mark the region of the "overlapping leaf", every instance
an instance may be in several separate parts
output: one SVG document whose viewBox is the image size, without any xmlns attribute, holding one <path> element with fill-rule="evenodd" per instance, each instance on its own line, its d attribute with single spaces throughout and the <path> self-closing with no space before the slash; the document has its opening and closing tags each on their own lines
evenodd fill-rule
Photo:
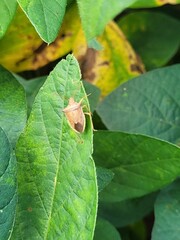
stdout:
<svg viewBox="0 0 180 240">
<path fill-rule="evenodd" d="M 118 130 L 128 132 L 145 134 L 167 140 L 174 143 L 179 144 L 180 136 L 180 96 L 179 92 L 180 84 L 180 64 L 152 71 L 131 80 L 123 84 L 104 99 L 97 109 L 98 113 L 109 130 Z"/>
<path fill-rule="evenodd" d="M 27 114 L 26 105 L 25 93 L 23 88 L 18 82 L 13 75 L 1 66 L 0 67 L 0 86 L 1 84 L 0 91 L 0 126 L 5 132 L 12 146 L 15 147 L 16 142 L 26 123 Z"/>
<path fill-rule="evenodd" d="M 179 180 L 169 186 L 160 193 L 155 204 L 155 221 L 152 234 L 152 240 L 161 240 L 161 239 L 165 240 L 169 240 L 178 239 L 179 237 L 179 229 L 180 213 L 179 215 L 180 209 L 180 200 L 179 202 L 180 196 L 179 188 L 180 186 L 180 182 Z"/>
<path fill-rule="evenodd" d="M 15 13 L 17 5 L 17 1 L 15 0 L 1 0 L 0 3 L 0 38 L 2 38 L 6 31 Z"/>
<path fill-rule="evenodd" d="M 125 9 L 129 7 L 151 7 L 160 6 L 168 3 L 172 4 L 176 4 L 180 3 L 180 0 L 164 0 L 166 1 L 158 0 L 125 0 L 115 0 L 111 1 L 103 0 L 79 0 L 77 1 L 79 9 L 83 27 L 86 37 L 89 41 L 98 36 L 102 33 L 104 29 L 106 24 Z"/>
<path fill-rule="evenodd" d="M 103 190 L 112 180 L 114 176 L 114 173 L 110 170 L 106 168 L 98 167 L 96 167 L 97 174 L 98 190 L 99 192 Z"/>
<path fill-rule="evenodd" d="M 83 29 L 84 29 L 87 40 L 91 40 L 102 33 L 104 29 L 106 24 L 111 20 L 119 13 L 121 12 L 135 2 L 135 0 L 126 0 L 120 1 L 115 0 L 111 1 L 103 0 L 86 0 L 88 1 L 81 0 L 77 0 L 78 5 L 82 21 Z"/>
<path fill-rule="evenodd" d="M 142 11 L 138 12 L 131 13 L 121 18 L 118 24 L 134 48 L 142 59 L 147 69 L 151 69 L 162 66 L 168 62 L 177 51 L 179 47 L 180 43 L 180 22 L 173 18 L 167 15 L 161 13 L 155 12 Z M 167 31 L 164 31 L 164 24 L 166 27 Z"/>
<path fill-rule="evenodd" d="M 50 75 L 40 90 L 35 100 L 28 123 L 26 130 L 21 136 L 17 146 L 18 166 L 18 178 L 19 188 L 18 193 L 19 197 L 16 224 L 12 239 L 19 239 L 23 238 L 28 239 L 92 239 L 95 223 L 97 199 L 97 188 L 94 165 L 90 157 L 92 152 L 92 127 L 88 116 L 85 131 L 81 134 L 76 133 L 70 126 L 63 112 L 68 103 L 68 98 L 73 97 L 78 103 L 85 95 L 80 82 L 80 73 L 77 61 L 70 55 L 66 59 L 61 61 Z M 82 103 L 88 107 L 88 103 L 85 99 Z"/>
<path fill-rule="evenodd" d="M 33 27 L 24 14 L 20 9 L 15 16 L 11 25 L 6 34 L 0 41 L 0 57 L 1 55 L 0 64 L 1 64 L 8 69 L 14 71 L 18 71 L 23 70 L 22 66 L 24 62 L 30 56 L 38 49 L 42 42 L 42 41 L 37 34 L 33 28 Z M 33 68 L 33 64 L 32 63 L 31 68 L 32 69 Z M 35 58 L 34 60 L 34 65 L 35 63 Z M 24 69 L 28 69 L 27 67 Z"/>
<path fill-rule="evenodd" d="M 144 71 L 143 65 L 121 31 L 118 27 L 114 22 L 110 22 L 107 26 L 103 34 L 98 39 L 103 48 L 101 51 L 97 51 L 91 48 L 88 48 L 82 31 L 80 31 L 74 43 L 73 52 L 77 58 L 80 64 L 82 73 L 84 79 L 98 86 L 101 90 L 101 95 L 105 96 L 117 87 L 121 83 L 127 80 L 140 74 Z"/>
<path fill-rule="evenodd" d="M 90 82 L 83 81 L 83 85 L 85 89 L 86 93 L 88 96 L 89 103 L 90 105 L 90 109 L 92 113 L 95 110 L 99 100 L 100 94 L 100 89 L 97 87 L 89 83 Z"/>
<path fill-rule="evenodd" d="M 12 232 L 13 225 L 15 220 L 15 211 L 17 198 L 16 181 L 16 162 L 14 150 L 17 140 L 25 125 L 26 121 L 26 108 L 25 93 L 22 87 L 16 80 L 11 73 L 2 67 L 0 67 L 0 86 L 1 84 L 0 93 L 0 191 L 1 195 L 0 202 L 0 235 L 3 240 L 9 239 Z"/>
<path fill-rule="evenodd" d="M 35 69 L 39 68 L 56 59 L 66 54 L 72 50 L 73 41 L 77 34 L 80 27 L 80 20 L 78 17 L 77 9 L 74 4 L 67 12 L 62 25 L 61 30 L 56 40 L 52 44 L 48 45 L 44 43 L 39 37 L 31 24 L 26 17 L 23 12 L 19 10 L 16 15 L 13 21 L 12 25 L 5 36 L 0 42 L 0 52 L 1 56 L 0 63 L 13 71 L 17 72 L 26 70 Z"/>
<path fill-rule="evenodd" d="M 97 39 L 104 48 L 100 51 L 96 51 L 92 49 L 88 49 L 84 35 L 81 26 L 76 6 L 74 4 L 68 11 L 66 15 L 59 35 L 55 42 L 47 46 L 41 42 L 37 35 L 24 17 L 21 12 L 17 17 L 15 23 L 15 32 L 13 26 L 9 31 L 7 35 L 0 43 L 0 49 L 4 49 L 0 62 L 5 66 L 14 71 L 19 71 L 31 69 L 36 69 L 66 54 L 70 51 L 73 51 L 74 55 L 78 58 L 81 68 L 82 74 L 84 79 L 91 82 L 99 87 L 103 96 L 115 89 L 119 84 L 129 79 L 138 75 L 144 71 L 144 67 L 130 45 L 125 38 L 123 34 L 115 23 L 111 22 L 106 28 L 104 34 Z M 26 41 L 22 40 L 21 35 L 24 34 L 26 38 L 26 32 L 22 32 L 28 27 L 29 36 L 26 40 L 30 38 L 30 40 Z M 14 43 L 12 48 L 12 44 L 8 43 L 10 38 L 11 38 Z M 21 29 L 21 22 L 26 25 Z M 16 52 L 22 52 L 22 54 L 16 54 Z M 20 31 L 16 31 L 19 27 Z"/>
<path fill-rule="evenodd" d="M 131 199 L 123 201 L 113 202 L 100 202 L 99 205 L 98 211 L 98 215 L 106 219 L 111 222 L 114 226 L 119 227 L 124 227 L 128 225 L 132 224 L 138 221 L 147 215 L 152 211 L 153 211 L 155 199 L 156 199 L 157 193 L 153 193 L 144 196 L 140 198 Z"/>
<path fill-rule="evenodd" d="M 12 232 L 15 216 L 15 210 L 17 198 L 16 189 L 16 163 L 14 154 L 13 154 L 11 146 L 6 135 L 4 131 L 0 127 L 0 191 L 1 195 L 0 202 L 0 233 L 1 239 L 5 240 L 9 238 Z"/>
<path fill-rule="evenodd" d="M 97 221 L 96 227 L 95 231 L 94 240 L 98 240 L 102 239 L 107 240 L 121 240 L 121 239 L 120 235 L 116 229 L 111 223 L 104 219 L 100 218 L 98 218 Z"/>
<path fill-rule="evenodd" d="M 30 0 L 32 1 L 26 0 L 18 0 L 18 2 L 21 7 L 33 25 L 40 36 L 45 42 L 50 43 L 54 41 L 58 34 L 60 26 L 61 26 L 65 12 L 67 1 L 68 0 L 55 1 L 57 0 Z"/>
<path fill-rule="evenodd" d="M 157 190 L 170 183 L 180 175 L 180 148 L 167 142 L 141 135 L 107 131 L 99 131 L 95 133 L 94 142 L 95 147 L 93 156 L 97 166 L 103 167 L 109 169 L 114 173 L 114 177 L 110 183 L 100 194 L 101 201 L 106 202 L 116 202 L 132 198 L 139 197 Z"/>
</svg>

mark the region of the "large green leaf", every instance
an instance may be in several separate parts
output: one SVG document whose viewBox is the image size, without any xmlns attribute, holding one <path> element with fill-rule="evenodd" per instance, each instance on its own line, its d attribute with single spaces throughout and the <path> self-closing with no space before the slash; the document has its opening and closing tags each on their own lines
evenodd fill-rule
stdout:
<svg viewBox="0 0 180 240">
<path fill-rule="evenodd" d="M 106 24 L 111 20 L 118 14 L 122 12 L 124 10 L 129 7 L 146 7 L 159 6 L 168 3 L 177 4 L 175 3 L 180 3 L 180 0 L 164 0 L 166 1 L 158 0 L 114 0 L 110 1 L 106 0 L 77 0 L 83 27 L 86 37 L 90 42 L 92 42 L 91 40 L 102 33 Z"/>
<path fill-rule="evenodd" d="M 88 115 L 87 117 L 85 131 L 81 134 L 74 131 L 70 126 L 62 110 L 67 106 L 69 98 L 72 97 L 78 102 L 85 96 L 85 92 L 80 81 L 80 73 L 78 63 L 72 55 L 69 55 L 66 60 L 62 60 L 55 68 L 49 76 L 37 95 L 29 118 L 28 124 L 17 145 L 18 169 L 18 182 L 19 186 L 18 193 L 19 199 L 17 213 L 17 219 L 13 239 L 92 239 L 95 223 L 97 203 L 97 185 L 94 164 L 91 158 L 92 150 L 92 126 Z M 82 104 L 89 108 L 87 98 L 84 98 Z"/>
<path fill-rule="evenodd" d="M 50 43 L 54 41 L 58 34 L 60 26 L 61 26 L 65 12 L 67 1 L 68 0 L 63 0 L 59 1 L 55 0 L 17 0 L 19 4 L 33 25 L 40 36 L 45 42 Z"/>
<path fill-rule="evenodd" d="M 152 234 L 152 240 L 172 240 L 179 239 L 179 235 L 180 209 L 180 190 L 179 192 L 180 186 L 180 182 L 179 180 L 169 186 L 160 193 L 155 204 L 155 221 Z"/>
<path fill-rule="evenodd" d="M 16 182 L 15 177 L 16 179 L 15 171 L 16 163 L 14 155 L 7 137 L 1 127 L 0 129 L 0 195 L 1 193 L 0 202 L 0 238 L 3 240 L 9 239 L 10 235 L 11 235 L 14 222 L 15 214 L 15 210 L 17 197 L 16 190 Z"/>
<path fill-rule="evenodd" d="M 0 86 L 1 84 L 0 91 L 0 127 L 2 127 L 8 137 L 9 140 L 13 147 L 14 145 L 15 147 L 16 142 L 26 123 L 27 114 L 26 111 L 26 106 L 25 93 L 23 88 L 18 82 L 12 74 L 1 66 L 0 67 Z"/>
<path fill-rule="evenodd" d="M 98 167 L 96 167 L 97 176 L 98 190 L 99 192 L 103 190 L 112 180 L 114 176 L 114 173 L 110 170 L 106 168 Z"/>
<path fill-rule="evenodd" d="M 110 1 L 106 0 L 85 0 L 87 1 L 81 0 L 77 0 L 78 5 L 82 22 L 83 28 L 87 39 L 90 40 L 99 35 L 103 32 L 105 25 L 119 13 L 136 1 L 137 0 L 114 0 Z"/>
<path fill-rule="evenodd" d="M 111 130 L 117 130 L 136 133 L 146 134 L 170 141 L 178 144 L 180 140 L 180 96 L 179 92 L 180 86 L 180 64 L 155 70 L 142 75 L 123 84 L 113 92 L 105 98 L 103 102 L 98 106 L 97 111 L 105 125 Z"/>
<path fill-rule="evenodd" d="M 15 0 L 1 0 L 0 3 L 0 38 L 2 38 L 6 31 L 15 13 L 17 5 L 17 1 Z"/>
<path fill-rule="evenodd" d="M 16 142 L 25 125 L 26 121 L 26 110 L 25 93 L 22 87 L 13 76 L 12 74 L 2 67 L 0 67 L 0 82 L 1 86 L 0 91 L 0 151 L 0 191 L 1 195 L 0 204 L 0 238 L 4 240 L 9 238 L 12 232 L 12 228 L 14 223 L 15 211 L 17 197 L 16 188 L 16 162 L 15 155 L 13 150 L 15 147 Z"/>
<path fill-rule="evenodd" d="M 100 193 L 100 200 L 106 202 L 115 202 L 137 197 L 139 197 L 157 190 L 168 184 L 178 177 L 180 173 L 180 148 L 167 142 L 141 135 L 135 134 L 130 134 L 118 132 L 102 131 L 96 131 L 94 137 L 94 145 L 96 146 L 94 150 L 94 159 L 97 166 L 103 167 L 109 169 L 115 174 L 110 184 Z"/>
<path fill-rule="evenodd" d="M 180 22 L 167 15 L 156 12 L 152 12 L 142 11 L 140 12 L 130 13 L 118 21 L 119 26 L 123 31 L 134 48 L 142 59 L 147 69 L 152 69 L 156 67 L 159 67 L 167 63 L 177 51 L 180 43 Z M 164 31 L 164 24 L 168 30 L 169 31 Z"/>
<path fill-rule="evenodd" d="M 111 223 L 104 219 L 100 218 L 98 218 L 97 221 L 95 231 L 94 240 L 101 240 L 99 239 L 108 240 L 119 240 L 121 239 L 120 235 L 116 229 Z"/>
<path fill-rule="evenodd" d="M 154 206 L 155 199 L 157 195 L 157 193 L 152 193 L 147 195 L 140 198 L 131 199 L 123 201 L 117 202 L 100 202 L 99 205 L 98 210 L 98 214 L 99 216 L 104 218 L 111 222 L 111 223 L 117 227 L 123 227 L 134 223 L 140 220 L 152 211 Z"/>
</svg>

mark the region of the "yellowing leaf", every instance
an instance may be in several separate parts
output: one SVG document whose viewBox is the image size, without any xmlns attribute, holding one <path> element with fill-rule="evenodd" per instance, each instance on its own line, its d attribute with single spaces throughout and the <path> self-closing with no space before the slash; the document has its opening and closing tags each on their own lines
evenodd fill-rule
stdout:
<svg viewBox="0 0 180 240">
<path fill-rule="evenodd" d="M 94 84 L 100 88 L 103 96 L 107 95 L 109 93 L 113 90 L 120 84 L 131 78 L 136 76 L 143 72 L 144 72 L 144 68 L 139 58 L 134 51 L 119 28 L 114 22 L 110 22 L 107 26 L 102 36 L 101 35 L 98 39 L 103 48 L 100 52 L 93 49 L 87 48 L 87 46 L 82 30 L 79 33 L 73 46 L 73 53 L 77 58 L 80 64 L 83 78 L 84 79 Z"/>
<path fill-rule="evenodd" d="M 157 5 L 162 6 L 160 5 L 169 4 L 167 3 L 172 4 L 176 4 L 180 2 L 177 0 L 156 0 Z"/>
<path fill-rule="evenodd" d="M 72 6 L 66 14 L 63 24 L 58 37 L 52 44 L 48 45 L 41 40 L 28 20 L 23 13 L 19 11 L 13 23 L 8 32 L 0 42 L 0 50 L 1 58 L 0 63 L 7 68 L 16 72 L 27 70 L 35 70 L 65 55 L 69 52 L 72 51 L 77 58 L 80 64 L 82 73 L 84 79 L 92 83 L 100 88 L 103 96 L 105 96 L 123 82 L 144 72 L 144 68 L 139 58 L 134 51 L 119 28 L 114 22 L 110 22 L 106 27 L 104 33 L 97 39 L 103 48 L 101 51 L 97 51 L 89 47 L 88 49 L 81 25 L 76 5 Z"/>
<path fill-rule="evenodd" d="M 136 0 L 136 2 L 130 7 L 145 8 L 152 7 L 156 7 L 161 6 L 167 4 L 176 4 L 180 3 L 180 0 L 147 0 L 149 1 L 145 0 Z"/>
<path fill-rule="evenodd" d="M 76 35 L 77 30 L 80 28 L 80 20 L 77 16 L 77 11 L 76 7 L 71 7 L 67 13 L 63 22 L 60 33 L 58 37 L 52 44 L 48 45 L 41 40 L 35 31 L 33 27 L 23 12 L 19 10 L 9 30 L 5 36 L 0 42 L 0 56 L 1 54 L 0 64 L 13 71 L 18 72 L 26 70 L 35 70 L 60 57 L 66 54 L 72 50 L 72 43 Z"/>
<path fill-rule="evenodd" d="M 70 8 L 65 17 L 59 34 L 55 41 L 49 45 L 46 44 L 42 42 L 42 44 L 38 51 L 32 52 L 32 54 L 28 58 L 21 62 L 21 66 L 18 68 L 18 72 L 19 71 L 30 69 L 28 70 L 33 69 L 35 70 L 49 63 L 50 62 L 55 60 L 65 55 L 71 51 L 72 51 L 72 45 L 73 43 L 79 28 L 80 28 L 80 20 L 77 16 L 77 10 L 75 6 L 71 8 Z"/>
<path fill-rule="evenodd" d="M 13 23 L 10 27 L 5 35 L 0 41 L 0 64 L 1 64 L 8 69 L 13 71 L 17 71 L 21 65 L 21 62 L 25 60 L 31 54 L 37 49 L 42 42 L 40 38 L 38 36 L 33 27 L 26 17 L 20 9 L 18 9 L 17 13 L 13 21 Z"/>
</svg>

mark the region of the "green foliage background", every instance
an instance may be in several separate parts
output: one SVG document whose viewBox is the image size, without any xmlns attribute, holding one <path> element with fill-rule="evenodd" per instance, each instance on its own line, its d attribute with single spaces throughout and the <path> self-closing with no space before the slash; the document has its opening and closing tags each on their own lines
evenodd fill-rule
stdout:
<svg viewBox="0 0 180 240">
<path fill-rule="evenodd" d="M 12 239 L 41 239 L 120 240 L 170 240 L 178 239 L 180 212 L 179 200 L 180 150 L 180 50 L 180 0 L 148 0 L 86 0 L 61 0 L 1 0 L 0 5 L 0 80 L 1 85 L 0 92 L 0 190 L 1 194 L 0 205 L 0 236 L 1 240 Z M 82 102 L 81 106 L 85 116 L 85 129 L 83 133 L 77 133 L 70 125 L 63 111 L 72 96 L 76 102 Z"/>
</svg>

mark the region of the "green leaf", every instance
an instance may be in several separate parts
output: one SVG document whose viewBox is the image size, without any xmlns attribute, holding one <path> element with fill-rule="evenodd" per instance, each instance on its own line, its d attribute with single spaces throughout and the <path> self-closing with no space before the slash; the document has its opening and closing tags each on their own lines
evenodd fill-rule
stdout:
<svg viewBox="0 0 180 240">
<path fill-rule="evenodd" d="M 113 179 L 114 173 L 110 170 L 105 168 L 99 167 L 97 167 L 96 170 L 97 174 L 98 190 L 99 192 L 103 190 L 111 181 Z"/>
<path fill-rule="evenodd" d="M 65 12 L 67 1 L 68 0 L 63 0 L 59 1 L 55 0 L 30 0 L 32 1 L 26 0 L 17 0 L 19 4 L 33 25 L 40 36 L 45 42 L 50 43 L 54 41 L 58 34 L 60 26 L 61 26 Z"/>
<path fill-rule="evenodd" d="M 98 214 L 99 216 L 104 218 L 111 222 L 112 224 L 119 228 L 119 227 L 123 227 L 134 223 L 142 219 L 143 218 L 153 210 L 154 204 L 155 199 L 157 195 L 157 193 L 152 193 L 143 197 L 127 200 L 119 202 L 109 202 L 111 203 L 101 201 L 99 204 L 98 210 Z"/>
<path fill-rule="evenodd" d="M 177 51 L 179 47 L 180 41 L 180 22 L 173 18 L 169 16 L 159 12 L 152 12 L 142 11 L 140 12 L 130 13 L 118 21 L 118 24 L 123 31 L 130 42 L 134 48 L 140 56 L 147 69 L 151 69 L 165 65 L 174 55 Z M 166 29 L 169 31 L 164 31 L 164 25 L 166 25 Z"/>
<path fill-rule="evenodd" d="M 93 155 L 96 165 L 102 167 L 109 169 L 115 174 L 110 184 L 100 193 L 100 200 L 107 202 L 115 202 L 142 196 L 155 191 L 170 183 L 180 175 L 180 148 L 172 144 L 142 135 L 122 133 L 121 132 L 99 131 L 94 134 L 94 153 Z"/>
<path fill-rule="evenodd" d="M 99 51 L 102 50 L 103 50 L 103 48 L 101 44 L 100 44 L 96 38 L 93 39 L 88 42 L 88 48 L 92 48 Z"/>
<path fill-rule="evenodd" d="M 21 77 L 17 75 L 15 75 L 16 78 L 21 84 L 24 88 L 26 93 L 27 103 L 28 111 L 28 115 L 29 115 L 32 108 L 33 103 L 36 96 L 39 90 L 42 86 L 44 83 L 46 79 L 46 77 L 44 76 L 36 78 L 30 80 L 26 80 Z"/>
<path fill-rule="evenodd" d="M 0 235 L 3 240 L 9 239 L 12 232 L 13 224 L 14 224 L 15 212 L 16 203 L 17 199 L 16 188 L 15 170 L 16 166 L 15 156 L 12 152 L 12 150 L 10 144 L 6 135 L 2 129 L 1 127 L 0 129 L 0 181 L 0 191 L 1 195 L 0 202 Z"/>
<path fill-rule="evenodd" d="M 82 133 L 75 132 L 70 126 L 63 110 L 68 104 L 69 97 L 73 97 L 78 102 L 85 96 L 85 92 L 80 81 L 80 72 L 78 64 L 76 60 L 72 55 L 68 55 L 66 59 L 60 62 L 51 73 L 37 95 L 29 118 L 27 127 L 21 136 L 17 146 L 18 168 L 18 197 L 17 219 L 13 239 L 92 239 L 94 230 L 97 204 L 97 191 L 96 174 L 94 164 L 91 158 L 92 150 L 92 128 L 89 116 L 87 115 L 85 131 Z M 82 104 L 89 108 L 87 98 L 84 98 Z"/>
<path fill-rule="evenodd" d="M 118 14 L 135 2 L 135 0 L 123 0 L 119 1 L 115 0 L 110 1 L 104 0 L 85 0 L 87 1 L 81 0 L 77 0 L 83 27 L 87 40 L 89 41 L 93 39 L 102 33 L 106 24 Z"/>
<path fill-rule="evenodd" d="M 120 240 L 121 238 L 119 233 L 116 229 L 111 223 L 104 219 L 98 218 L 97 221 L 95 231 L 94 240 L 101 240 L 99 239 L 108 240 Z"/>
<path fill-rule="evenodd" d="M 27 115 L 26 104 L 25 93 L 23 87 L 20 85 L 12 74 L 1 66 L 0 67 L 0 86 L 1 84 L 0 93 L 0 127 L 2 127 L 8 137 L 9 140 L 13 147 L 14 147 L 19 136 L 25 126 L 26 122 Z"/>
<path fill-rule="evenodd" d="M 159 6 L 168 3 L 172 3 L 177 4 L 175 3 L 180 3 L 180 0 L 167 0 L 165 1 L 159 0 L 114 0 L 110 1 L 104 0 L 77 0 L 83 27 L 88 42 L 95 38 L 95 37 L 100 35 L 103 31 L 106 24 L 116 16 L 124 10 L 129 7 L 146 7 Z"/>
<path fill-rule="evenodd" d="M 145 134 L 160 138 L 177 144 L 180 140 L 180 96 L 179 92 L 180 86 L 180 64 L 155 70 L 142 75 L 123 84 L 113 92 L 105 98 L 103 102 L 98 106 L 97 111 L 105 125 L 111 130 L 118 130 L 128 132 Z"/>
<path fill-rule="evenodd" d="M 166 240 L 170 240 L 179 239 L 179 231 L 180 213 L 179 215 L 180 209 L 180 200 L 179 202 L 180 196 L 180 190 L 179 192 L 180 184 L 180 179 L 169 186 L 160 193 L 155 204 L 155 221 L 152 233 L 152 240 L 162 240 L 160 239 Z"/>
<path fill-rule="evenodd" d="M 83 81 L 83 84 L 87 95 L 89 95 L 88 98 L 90 105 L 91 112 L 93 112 L 95 109 L 97 105 L 100 95 L 100 89 L 97 87 L 93 85 L 86 81 Z"/>
<path fill-rule="evenodd" d="M 2 239 L 9 239 L 12 232 L 13 224 L 14 226 L 15 211 L 17 199 L 16 186 L 16 162 L 15 155 L 12 149 L 15 147 L 17 140 L 25 125 L 27 116 L 26 109 L 25 93 L 22 87 L 13 76 L 13 75 L 1 66 L 0 67 L 0 82 L 1 86 L 0 91 L 0 129 L 0 155 L 1 159 L 0 160 L 1 164 L 0 171 L 0 191 L 1 195 L 0 206 L 0 235 Z"/>
<path fill-rule="evenodd" d="M 16 11 L 17 5 L 17 1 L 15 0 L 1 0 L 0 3 L 0 37 L 1 39 L 4 35 Z"/>
</svg>

